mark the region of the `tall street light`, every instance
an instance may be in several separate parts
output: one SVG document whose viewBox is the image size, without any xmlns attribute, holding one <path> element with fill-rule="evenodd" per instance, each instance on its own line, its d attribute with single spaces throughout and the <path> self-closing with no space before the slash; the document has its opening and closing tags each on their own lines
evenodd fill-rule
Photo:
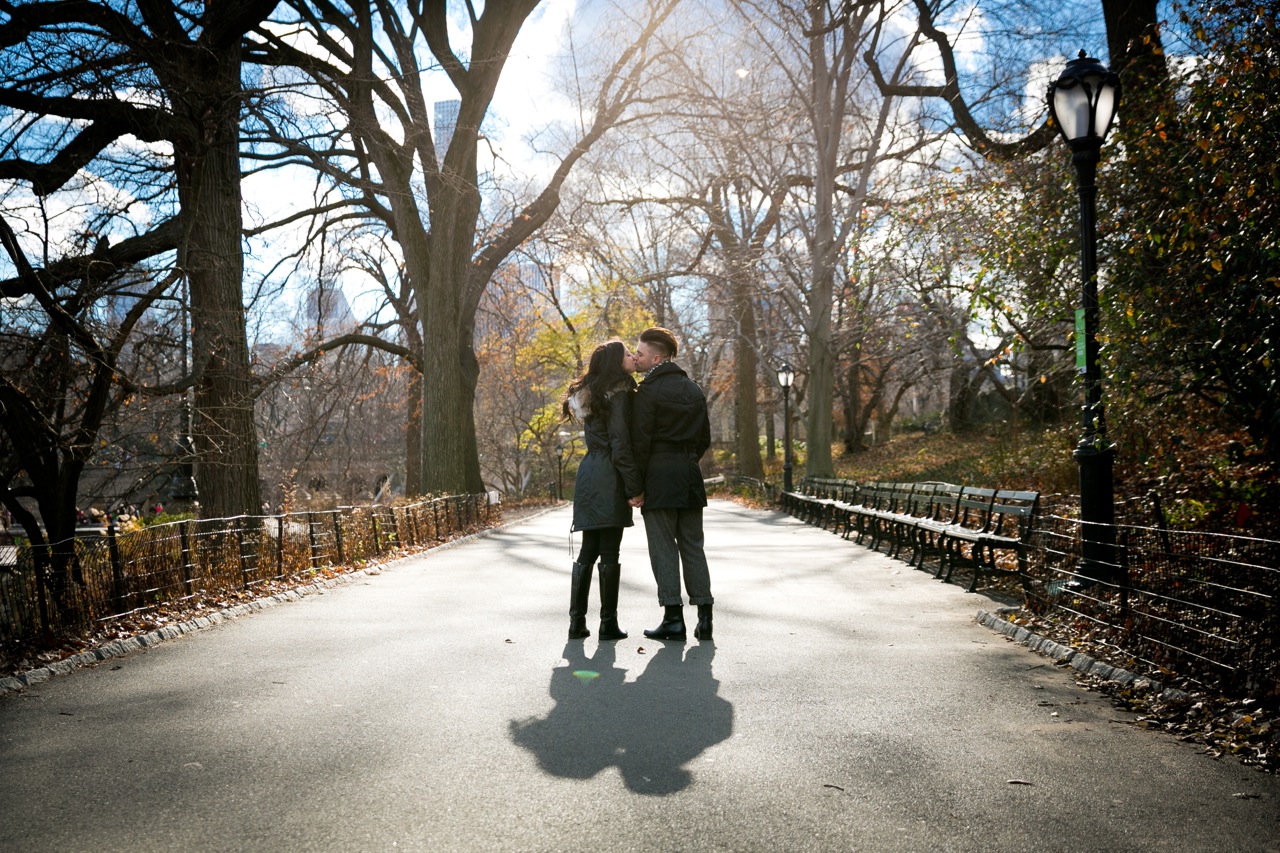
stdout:
<svg viewBox="0 0 1280 853">
<path fill-rule="evenodd" d="M 555 451 L 557 463 L 556 500 L 563 500 L 563 466 L 566 447 L 562 442 L 556 445 Z"/>
<path fill-rule="evenodd" d="M 778 381 L 783 391 L 784 409 L 784 439 L 783 491 L 788 492 L 793 491 L 792 474 L 792 453 L 790 431 L 791 422 L 789 408 L 789 393 L 794 381 L 795 373 L 790 364 L 784 361 L 778 369 L 777 374 Z"/>
<path fill-rule="evenodd" d="M 1076 171 L 1079 195 L 1082 293 L 1081 306 L 1077 311 L 1075 332 L 1077 367 L 1085 383 L 1081 422 L 1082 434 L 1073 455 L 1079 465 L 1082 549 L 1077 575 L 1095 581 L 1113 581 L 1116 577 L 1113 482 L 1114 447 L 1107 438 L 1097 344 L 1098 312 L 1095 176 L 1100 150 L 1115 117 L 1120 88 L 1118 75 L 1081 50 L 1077 59 L 1070 60 L 1058 79 L 1049 85 L 1047 101 L 1055 124 L 1073 153 L 1072 161 Z"/>
</svg>

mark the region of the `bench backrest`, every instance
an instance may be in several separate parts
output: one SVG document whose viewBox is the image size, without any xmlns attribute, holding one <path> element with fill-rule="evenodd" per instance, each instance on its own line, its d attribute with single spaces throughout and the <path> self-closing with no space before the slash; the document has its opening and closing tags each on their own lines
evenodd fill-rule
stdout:
<svg viewBox="0 0 1280 853">
<path fill-rule="evenodd" d="M 798 491 L 806 496 L 822 498 L 827 496 L 827 493 L 831 487 L 831 483 L 835 481 L 831 478 L 827 478 L 814 475 L 806 475 L 800 480 Z"/>
<path fill-rule="evenodd" d="M 1038 508 L 1039 491 L 998 490 L 995 495 L 991 507 L 991 519 L 988 531 L 993 534 L 1021 539 L 1029 532 Z"/>
<path fill-rule="evenodd" d="M 851 504 L 856 502 L 859 489 L 859 484 L 853 480 L 841 478 L 837 481 L 838 485 L 837 492 L 834 496 L 843 503 Z"/>
<path fill-rule="evenodd" d="M 928 482 L 915 484 L 908 498 L 906 505 L 899 508 L 904 513 L 911 516 L 921 518 L 928 517 L 931 510 L 933 497 L 939 484 Z"/>
<path fill-rule="evenodd" d="M 930 505 L 928 517 L 938 522 L 947 523 L 955 522 L 959 515 L 959 501 L 963 490 L 962 486 L 945 483 L 939 483 L 934 485 L 934 490 L 930 498 Z"/>
<path fill-rule="evenodd" d="M 887 509 L 894 512 L 902 513 L 906 512 L 916 485 L 915 483 L 908 482 L 890 484 L 888 488 Z"/>
<path fill-rule="evenodd" d="M 860 493 L 861 505 L 874 509 L 885 509 L 889 507 L 892 491 L 891 484 L 882 482 L 874 482 L 869 484 Z"/>
<path fill-rule="evenodd" d="M 831 478 L 819 477 L 815 477 L 813 481 L 814 495 L 819 498 L 826 499 L 830 497 L 830 493 L 833 487 L 833 481 Z"/>
<path fill-rule="evenodd" d="M 957 517 L 954 523 L 972 530 L 987 531 L 990 523 L 992 502 L 997 491 L 992 489 L 964 486 L 957 505 Z"/>
</svg>

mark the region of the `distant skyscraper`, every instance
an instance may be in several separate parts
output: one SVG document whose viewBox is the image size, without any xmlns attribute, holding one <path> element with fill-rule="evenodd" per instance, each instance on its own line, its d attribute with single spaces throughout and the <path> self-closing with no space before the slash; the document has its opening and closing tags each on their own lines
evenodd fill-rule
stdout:
<svg viewBox="0 0 1280 853">
<path fill-rule="evenodd" d="M 549 270 L 527 258 L 521 258 L 517 260 L 518 280 L 530 294 L 540 293 L 552 298 L 558 298 L 558 276 L 555 270 Z"/>
<path fill-rule="evenodd" d="M 310 289 L 305 297 L 305 312 L 307 319 L 321 329 L 329 331 L 354 327 L 356 323 L 353 313 L 343 292 L 337 285 L 331 282 L 323 282 Z"/>
<path fill-rule="evenodd" d="M 447 151 L 455 130 L 460 109 L 460 100 L 448 100 L 434 102 L 435 121 L 434 138 L 438 158 L 443 158 Z"/>
</svg>

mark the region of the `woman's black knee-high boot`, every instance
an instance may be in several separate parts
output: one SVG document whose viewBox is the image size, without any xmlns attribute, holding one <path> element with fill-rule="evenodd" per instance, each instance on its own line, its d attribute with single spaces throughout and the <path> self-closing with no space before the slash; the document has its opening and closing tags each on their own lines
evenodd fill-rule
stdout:
<svg viewBox="0 0 1280 853">
<path fill-rule="evenodd" d="M 646 637 L 659 640 L 678 640 L 682 641 L 686 639 L 686 628 L 683 618 L 681 605 L 664 605 L 664 621 L 656 629 L 646 629 L 644 633 Z"/>
<path fill-rule="evenodd" d="M 591 583 L 592 568 L 590 564 L 585 565 L 575 561 L 572 567 L 570 613 L 570 624 L 568 632 L 568 639 L 582 639 L 590 636 L 590 632 L 586 625 L 586 615 Z"/>
<path fill-rule="evenodd" d="M 598 565 L 601 601 L 599 640 L 604 641 L 627 639 L 628 634 L 620 629 L 617 618 L 617 608 L 620 580 L 620 564 L 606 564 L 602 562 Z"/>
</svg>

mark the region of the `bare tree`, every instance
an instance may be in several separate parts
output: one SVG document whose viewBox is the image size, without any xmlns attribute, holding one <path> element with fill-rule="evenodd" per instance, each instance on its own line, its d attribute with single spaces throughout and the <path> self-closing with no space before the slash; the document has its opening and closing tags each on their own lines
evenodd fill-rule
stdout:
<svg viewBox="0 0 1280 853">
<path fill-rule="evenodd" d="M 782 205 L 793 187 L 807 182 L 808 176 L 791 171 L 786 146 L 777 144 L 795 126 L 785 100 L 764 80 L 759 82 L 745 66 L 725 74 L 725 52 L 715 55 L 686 53 L 673 59 L 682 72 L 674 77 L 681 109 L 632 143 L 635 153 L 649 161 L 662 177 L 656 184 L 670 188 L 669 194 L 653 195 L 651 190 L 640 190 L 646 194 L 605 201 L 632 208 L 641 203 L 657 204 L 680 212 L 704 235 L 707 247 L 699 272 L 707 281 L 709 336 L 727 343 L 733 367 L 732 397 L 734 406 L 735 450 L 738 472 L 759 479 L 764 475 L 759 442 L 759 395 L 762 353 L 756 306 L 762 295 L 763 258 L 774 235 Z M 732 56 L 736 53 L 723 42 L 727 36 L 722 30 L 719 48 Z M 627 183 L 643 187 L 645 182 L 633 176 Z M 744 63 L 748 63 L 743 45 L 737 53 Z"/>
<path fill-rule="evenodd" d="M 155 227 L 178 252 L 178 264 L 189 281 L 195 352 L 200 353 L 195 390 L 195 439 L 204 509 L 215 516 L 258 511 L 260 505 L 256 442 L 252 418 L 252 393 L 242 293 L 240 122 L 246 94 L 242 84 L 241 38 L 275 6 L 275 0 L 231 0 L 178 4 L 149 0 L 126 6 L 103 1 L 59 2 L 0 3 L 0 60 L 6 68 L 0 103 L 27 118 L 9 125 L 16 133 L 0 164 L 0 178 L 27 182 L 40 197 L 50 195 L 125 136 L 169 148 L 142 177 L 172 190 L 155 200 L 182 211 L 175 237 L 168 222 Z"/>
<path fill-rule="evenodd" d="M 47 556 L 52 589 L 61 604 L 69 588 L 75 556 L 74 545 L 79 485 L 86 467 L 99 451 L 102 432 L 113 415 L 146 390 L 129 369 L 122 354 L 144 315 L 175 282 L 176 275 L 132 274 L 104 260 L 87 266 L 77 280 L 61 279 L 57 288 L 47 287 L 41 271 L 31 266 L 7 221 L 0 219 L 0 240 L 16 268 L 25 295 L 7 300 L 4 325 L 0 329 L 0 476 L 0 502 L 24 528 L 40 560 Z"/>
<path fill-rule="evenodd" d="M 432 491 L 476 490 L 482 487 L 473 411 L 478 368 L 474 350 L 474 326 L 481 295 L 497 267 L 550 216 L 558 204 L 561 187 L 577 160 L 643 98 L 643 81 L 653 66 L 656 35 L 677 4 L 677 0 L 653 0 L 638 19 L 619 13 L 635 40 L 621 45 L 605 73 L 580 134 L 565 151 L 547 183 L 533 199 L 482 234 L 478 228 L 483 199 L 476 162 L 482 125 L 514 41 L 536 0 L 500 0 L 486 4 L 480 15 L 467 3 L 467 51 L 454 43 L 445 2 L 402 5 L 383 0 L 370 5 L 296 1 L 289 21 L 258 29 L 258 61 L 301 69 L 309 83 L 340 106 L 342 123 L 325 149 L 290 138 L 277 128 L 272 140 L 291 156 L 304 159 L 329 178 L 350 187 L 353 201 L 389 228 L 400 247 L 406 276 L 414 290 L 423 350 L 423 472 L 425 488 Z M 459 97 L 458 115 L 448 148 L 439 158 L 431 128 L 421 67 L 428 56 L 445 72 Z M 314 49 L 302 50 L 293 43 L 291 26 L 314 38 Z"/>
<path fill-rule="evenodd" d="M 902 164 L 935 144 L 946 124 L 925 131 L 926 116 L 905 114 L 898 96 L 882 96 L 875 85 L 870 63 L 890 61 L 889 80 L 896 83 L 914 72 L 912 53 L 919 34 L 897 35 L 900 3 L 827 3 L 820 0 L 739 0 L 735 5 L 759 33 L 759 40 L 777 64 L 786 71 L 794 100 L 802 106 L 804 138 L 795 140 L 797 169 L 806 175 L 793 194 L 794 219 L 784 230 L 804 235 L 806 280 L 796 283 L 796 309 L 803 325 L 807 346 L 807 472 L 828 475 L 832 470 L 833 411 L 839 339 L 835 318 L 837 279 L 841 256 L 870 234 L 870 213 L 893 200 L 878 184 L 891 164 Z"/>
</svg>

